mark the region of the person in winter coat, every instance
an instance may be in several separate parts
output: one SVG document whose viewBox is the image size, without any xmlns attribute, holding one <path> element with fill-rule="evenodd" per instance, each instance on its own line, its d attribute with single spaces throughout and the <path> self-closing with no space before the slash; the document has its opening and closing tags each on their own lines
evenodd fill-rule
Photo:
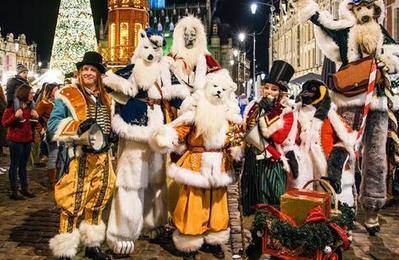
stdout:
<svg viewBox="0 0 399 260">
<path fill-rule="evenodd" d="M 39 133 L 43 136 L 47 130 L 47 123 L 54 106 L 55 93 L 60 87 L 56 84 L 52 83 L 46 85 L 43 98 L 39 102 L 36 107 L 39 117 L 39 123 L 37 129 Z M 47 143 L 49 156 L 48 158 L 47 167 L 48 172 L 49 180 L 51 187 L 54 187 L 56 180 L 56 161 L 58 153 L 58 148 L 57 143 L 51 140 L 46 136 L 45 142 Z"/>
<path fill-rule="evenodd" d="M 28 187 L 27 171 L 26 169 L 33 139 L 33 129 L 30 120 L 32 116 L 32 112 L 30 105 L 33 99 L 33 93 L 32 88 L 26 85 L 21 85 L 16 92 L 16 96 L 20 102 L 21 108 L 14 113 L 13 107 L 9 107 L 4 111 L 2 119 L 2 124 L 4 127 L 8 127 L 7 138 L 9 142 L 10 156 L 10 163 L 9 174 L 11 193 L 10 198 L 14 200 L 22 200 L 25 198 L 18 194 L 17 174 L 19 178 L 21 187 L 21 194 L 27 197 L 32 198 L 36 196 L 33 193 L 29 192 Z"/>
<path fill-rule="evenodd" d="M 7 107 L 11 106 L 15 109 L 13 110 L 16 111 L 21 108 L 21 105 L 19 100 L 16 96 L 16 91 L 19 86 L 24 85 L 31 87 L 30 86 L 28 80 L 27 81 L 28 75 L 28 70 L 26 66 L 22 64 L 17 64 L 16 71 L 17 69 L 17 75 L 14 77 L 8 80 L 6 88 L 7 102 Z M 33 100 L 29 103 L 31 111 L 33 117 L 35 118 L 39 117 L 34 109 L 34 104 Z"/>
</svg>

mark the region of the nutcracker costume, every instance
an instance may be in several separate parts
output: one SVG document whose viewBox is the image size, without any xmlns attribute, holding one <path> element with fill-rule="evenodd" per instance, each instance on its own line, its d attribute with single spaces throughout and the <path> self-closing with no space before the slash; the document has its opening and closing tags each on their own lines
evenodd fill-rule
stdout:
<svg viewBox="0 0 399 260">
<path fill-rule="evenodd" d="M 265 96 L 260 100 L 251 102 L 248 106 L 244 114 L 246 129 L 247 133 L 254 127 L 258 127 L 260 131 L 261 136 L 265 141 L 265 146 L 262 151 L 252 144 L 248 144 L 245 154 L 245 158 L 244 169 L 241 181 L 242 202 L 244 215 L 249 215 L 254 212 L 253 205 L 264 203 L 275 205 L 279 205 L 280 197 L 286 190 L 288 175 L 292 171 L 292 181 L 294 183 L 299 171 L 298 158 L 298 150 L 295 143 L 297 132 L 297 120 L 286 95 L 288 90 L 287 85 L 294 73 L 294 70 L 291 65 L 280 60 L 273 63 L 268 79 L 264 82 L 263 87 L 268 84 L 278 87 L 279 91 L 278 97 L 272 100 L 270 96 Z"/>
<path fill-rule="evenodd" d="M 55 198 L 57 205 L 61 210 L 60 219 L 59 234 L 52 238 L 49 244 L 54 256 L 63 259 L 72 259 L 76 254 L 79 243 L 81 240 L 86 248 L 86 257 L 101 259 L 109 259 L 109 257 L 101 252 L 100 245 L 105 238 L 105 225 L 102 219 L 102 213 L 114 190 L 115 177 L 112 166 L 109 150 L 109 138 L 111 133 L 110 108 L 111 99 L 107 93 L 103 92 L 103 96 L 97 95 L 81 85 L 67 85 L 57 92 L 54 107 L 48 122 L 48 130 L 54 141 L 67 144 L 69 157 L 66 171 L 55 186 Z M 90 147 L 75 144 L 82 134 L 94 123 L 98 124 L 105 137 L 105 143 L 100 151 L 94 151 Z M 82 62 L 77 63 L 78 74 L 80 78 L 82 68 L 86 65 L 94 66 L 98 71 L 98 77 L 105 72 L 105 68 L 102 64 L 102 56 L 95 52 L 86 52 Z M 84 213 L 84 219 L 77 230 L 77 220 Z M 97 85 L 97 89 L 103 86 Z"/>
</svg>

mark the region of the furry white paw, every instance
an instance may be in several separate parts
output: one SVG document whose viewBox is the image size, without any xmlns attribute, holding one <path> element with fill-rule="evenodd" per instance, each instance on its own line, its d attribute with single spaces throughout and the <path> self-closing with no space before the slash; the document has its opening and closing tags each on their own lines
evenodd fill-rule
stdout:
<svg viewBox="0 0 399 260">
<path fill-rule="evenodd" d="M 379 59 L 380 61 L 378 65 L 380 67 L 384 66 L 383 67 L 383 69 L 387 71 L 387 72 L 391 74 L 398 73 L 399 71 L 399 59 L 397 56 L 393 55 L 383 54 Z"/>
<path fill-rule="evenodd" d="M 150 138 L 149 143 L 150 147 L 155 151 L 160 153 L 163 154 L 170 152 L 178 145 L 178 138 L 177 133 L 173 127 L 167 126 L 163 126 L 165 127 L 162 127 L 152 134 L 152 138 Z"/>
<path fill-rule="evenodd" d="M 116 254 L 125 255 L 132 254 L 134 251 L 134 242 L 132 241 L 117 241 L 112 244 L 114 244 L 112 248 L 113 252 Z"/>
<path fill-rule="evenodd" d="M 172 149 L 174 146 L 172 142 L 172 141 L 167 138 L 165 138 L 167 137 L 162 135 L 158 135 L 155 137 L 156 143 L 157 143 L 159 147 L 163 148 L 167 148 Z"/>
<path fill-rule="evenodd" d="M 151 87 L 148 91 L 148 96 L 149 98 L 158 100 L 162 98 L 161 95 L 161 94 L 157 87 L 155 86 Z"/>
<path fill-rule="evenodd" d="M 231 157 L 232 155 L 233 160 L 238 161 L 239 161 L 244 157 L 244 153 L 242 147 L 240 146 L 234 146 L 236 147 L 231 147 L 229 150 Z"/>
</svg>

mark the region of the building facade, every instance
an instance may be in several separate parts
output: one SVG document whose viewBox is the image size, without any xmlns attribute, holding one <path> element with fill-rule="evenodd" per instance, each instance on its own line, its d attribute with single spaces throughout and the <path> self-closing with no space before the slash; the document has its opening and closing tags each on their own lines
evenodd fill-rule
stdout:
<svg viewBox="0 0 399 260">
<path fill-rule="evenodd" d="M 387 30 L 390 34 L 396 41 L 397 42 L 399 42 L 399 0 L 385 0 L 386 10 L 386 17 L 384 23 L 384 25 Z"/>
<path fill-rule="evenodd" d="M 5 84 L 8 79 L 16 74 L 16 65 L 20 63 L 25 65 L 31 73 L 35 73 L 38 71 L 37 60 L 37 47 L 36 43 L 28 44 L 26 40 L 26 36 L 24 34 L 20 34 L 16 39 L 13 33 L 9 33 L 3 38 L 0 28 L 0 83 Z"/>
<path fill-rule="evenodd" d="M 138 44 L 138 33 L 140 29 L 147 27 L 149 19 L 149 5 L 147 0 L 108 0 L 108 18 L 105 30 L 102 26 L 100 29 L 100 44 L 99 49 L 103 56 L 109 67 L 121 67 L 129 63 L 134 51 Z"/>
<path fill-rule="evenodd" d="M 270 65 L 272 64 L 272 60 L 281 59 L 286 61 L 293 65 L 296 71 L 294 78 L 310 73 L 321 74 L 321 71 L 324 57 L 320 49 L 317 47 L 312 24 L 308 22 L 304 24 L 300 24 L 298 20 L 298 16 L 291 4 L 285 5 L 280 0 L 280 11 L 273 16 L 273 29 L 270 42 L 269 53 Z M 338 9 L 340 1 L 338 0 L 316 0 L 322 10 L 326 10 L 333 14 L 334 18 L 338 18 Z"/>
</svg>

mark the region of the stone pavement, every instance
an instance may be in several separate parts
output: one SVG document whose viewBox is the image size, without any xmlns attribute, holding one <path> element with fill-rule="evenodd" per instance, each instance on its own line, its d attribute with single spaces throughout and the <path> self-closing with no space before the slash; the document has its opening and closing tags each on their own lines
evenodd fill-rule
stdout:
<svg viewBox="0 0 399 260">
<path fill-rule="evenodd" d="M 21 201 L 13 201 L 8 198 L 9 190 L 8 173 L 0 175 L 0 259 L 52 259 L 48 246 L 48 240 L 56 234 L 58 226 L 58 210 L 55 206 L 53 199 L 53 193 L 46 187 L 48 180 L 44 169 L 29 169 L 30 188 L 38 197 Z M 399 203 L 398 201 L 383 210 L 381 215 L 382 221 L 381 233 L 375 237 L 369 237 L 363 226 L 359 222 L 358 228 L 354 231 L 352 249 L 346 252 L 343 259 L 399 259 Z M 161 244 L 151 243 L 146 240 L 139 240 L 136 245 L 136 250 L 134 255 L 129 259 L 182 259 L 180 254 L 175 249 L 170 239 Z M 212 255 L 201 252 L 197 259 L 213 259 Z M 8 163 L 8 158 L 0 157 L 0 167 L 7 167 Z M 81 248 L 76 259 L 84 259 L 83 247 Z M 268 259 L 264 255 L 261 259 Z M 359 221 L 363 217 L 360 214 Z M 103 250 L 107 250 L 105 244 Z M 108 215 L 106 211 L 104 217 Z"/>
</svg>

